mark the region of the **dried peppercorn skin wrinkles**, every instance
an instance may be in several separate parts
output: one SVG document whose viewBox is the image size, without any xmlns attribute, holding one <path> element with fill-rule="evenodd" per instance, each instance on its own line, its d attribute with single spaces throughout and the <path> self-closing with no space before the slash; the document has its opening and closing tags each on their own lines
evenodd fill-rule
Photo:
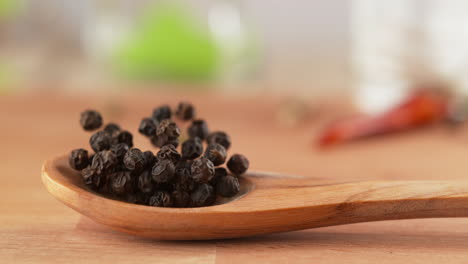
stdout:
<svg viewBox="0 0 468 264">
<path fill-rule="evenodd" d="M 203 146 L 202 141 L 198 138 L 191 138 L 187 140 L 186 140 L 182 145 L 181 153 L 183 158 L 190 159 L 195 159 L 199 157 L 203 152 Z"/>
<path fill-rule="evenodd" d="M 222 177 L 219 181 L 216 186 L 216 192 L 225 197 L 231 197 L 237 194 L 240 190 L 240 184 L 238 178 L 234 176 L 228 175 L 229 176 Z"/>
<path fill-rule="evenodd" d="M 241 191 L 236 197 L 217 201 L 218 205 L 198 208 L 165 208 L 137 205 L 105 198 L 86 188 L 79 174 L 68 166 L 66 156 L 60 156 L 46 162 L 43 167 L 42 179 L 49 192 L 68 206 L 98 222 L 116 230 L 140 236 L 171 240 L 201 240 L 239 237 L 335 225 L 372 221 L 420 218 L 449 217 L 468 217 L 468 181 L 382 181 L 335 183 L 330 183 L 325 180 L 270 174 L 249 172 L 246 176 L 240 178 Z"/>
</svg>

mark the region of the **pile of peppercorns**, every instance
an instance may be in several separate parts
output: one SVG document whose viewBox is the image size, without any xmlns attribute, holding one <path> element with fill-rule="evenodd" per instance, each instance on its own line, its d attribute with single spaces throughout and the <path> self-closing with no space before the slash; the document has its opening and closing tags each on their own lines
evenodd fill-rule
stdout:
<svg viewBox="0 0 468 264">
<path fill-rule="evenodd" d="M 183 102 L 178 105 L 175 113 L 176 118 L 182 122 L 192 121 L 187 129 L 188 139 L 181 144 L 181 153 L 177 151 L 181 132 L 178 125 L 171 119 L 172 113 L 171 108 L 167 105 L 155 108 L 151 117 L 143 118 L 138 129 L 140 133 L 149 138 L 152 144 L 160 149 L 155 155 L 150 151 L 143 152 L 137 148 L 133 148 L 133 137 L 131 133 L 121 129 L 119 125 L 112 123 L 107 124 L 103 129 L 94 133 L 90 138 L 89 142 L 95 153 L 90 155 L 86 149 L 74 149 L 69 156 L 69 163 L 72 168 L 81 172 L 84 183 L 95 191 L 132 203 L 162 207 L 195 207 L 208 206 L 214 204 L 217 196 L 232 197 L 240 191 L 239 176 L 245 173 L 250 165 L 247 158 L 239 153 L 231 156 L 227 163 L 227 167 L 231 173 L 222 167 L 227 158 L 227 151 L 231 144 L 230 137 L 223 131 L 209 132 L 207 124 L 203 119 L 195 119 L 195 110 L 192 104 Z M 101 128 L 103 121 L 102 116 L 95 110 L 87 110 L 81 113 L 80 123 L 84 130 L 91 131 Z"/>
</svg>

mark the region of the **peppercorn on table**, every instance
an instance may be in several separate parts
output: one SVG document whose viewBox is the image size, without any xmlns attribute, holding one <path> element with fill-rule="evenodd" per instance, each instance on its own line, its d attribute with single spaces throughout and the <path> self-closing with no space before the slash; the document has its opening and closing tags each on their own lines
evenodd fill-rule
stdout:
<svg viewBox="0 0 468 264">
<path fill-rule="evenodd" d="M 162 103 L 175 104 L 182 100 L 192 101 L 196 105 L 198 114 L 210 120 L 211 129 L 223 129 L 230 133 L 233 143 L 232 153 L 240 152 L 249 157 L 252 170 L 268 170 L 343 181 L 355 180 L 464 179 L 468 177 L 468 130 L 462 129 L 455 131 L 438 126 L 416 131 L 358 142 L 323 151 L 318 150 L 313 143 L 322 125 L 347 108 L 346 103 L 323 100 L 311 101 L 312 107 L 319 110 L 311 117 L 294 125 L 281 120 L 282 100 L 278 98 L 242 97 L 228 97 L 212 94 L 168 94 L 145 92 L 136 95 L 123 93 L 107 96 L 40 94 L 6 95 L 0 96 L 0 119 L 2 123 L 0 142 L 0 166 L 3 170 L 0 209 L 0 263 L 134 263 L 142 261 L 156 263 L 340 263 L 466 263 L 468 256 L 468 218 L 408 220 L 367 223 L 316 229 L 240 239 L 199 242 L 195 241 L 177 242 L 149 240 L 119 233 L 95 223 L 63 205 L 47 193 L 40 180 L 40 167 L 45 159 L 88 144 L 89 135 L 81 131 L 78 121 L 80 112 L 88 107 L 98 109 L 111 121 L 116 121 L 135 134 L 134 143 L 142 149 L 152 149 L 148 140 L 136 133 L 140 119 L 154 107 Z"/>
</svg>

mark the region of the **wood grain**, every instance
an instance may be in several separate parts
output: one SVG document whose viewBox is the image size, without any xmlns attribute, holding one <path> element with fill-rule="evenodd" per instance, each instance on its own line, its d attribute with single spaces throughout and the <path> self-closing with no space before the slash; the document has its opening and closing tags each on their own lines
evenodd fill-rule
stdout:
<svg viewBox="0 0 468 264">
<path fill-rule="evenodd" d="M 330 227 L 248 238 L 205 242 L 168 242 L 151 240 L 122 234 L 81 216 L 52 197 L 43 186 L 39 175 L 44 159 L 87 144 L 89 134 L 80 130 L 77 121 L 79 112 L 86 107 L 102 110 L 106 121 L 117 121 L 124 127 L 135 133 L 141 117 L 149 114 L 154 106 L 167 102 L 173 104 L 180 100 L 190 100 L 196 104 L 200 115 L 209 120 L 211 129 L 224 129 L 230 133 L 234 143 L 231 153 L 240 152 L 248 156 L 253 170 L 270 170 L 339 182 L 371 180 L 465 180 L 468 173 L 468 134 L 464 130 L 456 132 L 439 127 L 361 142 L 323 152 L 312 147 L 312 140 L 322 125 L 339 112 L 345 112 L 342 106 L 326 100 L 322 116 L 312 122 L 295 127 L 289 127 L 277 122 L 278 99 L 265 97 L 257 98 L 239 98 L 205 94 L 201 95 L 156 93 L 138 91 L 140 96 L 124 93 L 101 96 L 95 95 L 26 94 L 22 95 L 0 96 L 0 119 L 2 123 L 0 142 L 0 167 L 2 171 L 0 189 L 0 263 L 133 263 L 137 262 L 166 263 L 405 263 L 466 263 L 468 242 L 468 218 L 450 218 L 385 221 Z M 150 145 L 143 137 L 135 136 L 135 144 L 144 149 L 151 149 Z M 120 109 L 120 114 L 110 110 L 116 107 Z"/>
<path fill-rule="evenodd" d="M 43 166 L 42 177 L 43 183 L 51 194 L 70 207 L 96 221 L 119 231 L 144 237 L 167 240 L 201 240 L 233 238 L 353 223 L 389 220 L 421 218 L 452 217 L 468 217 L 468 181 L 386 181 L 358 182 L 339 184 L 322 184 L 315 179 L 283 177 L 279 174 L 273 177 L 260 173 L 253 172 L 241 178 L 241 190 L 238 196 L 231 200 L 214 206 L 197 208 L 164 208 L 135 205 L 104 197 L 86 188 L 78 173 L 69 167 L 67 156 L 63 155 L 48 161 Z"/>
</svg>

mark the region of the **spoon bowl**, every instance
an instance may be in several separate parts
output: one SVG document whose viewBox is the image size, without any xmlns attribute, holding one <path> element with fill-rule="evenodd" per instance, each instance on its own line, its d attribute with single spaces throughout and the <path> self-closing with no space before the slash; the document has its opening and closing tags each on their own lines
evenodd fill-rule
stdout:
<svg viewBox="0 0 468 264">
<path fill-rule="evenodd" d="M 133 204 L 105 197 L 91 190 L 85 186 L 79 173 L 70 168 L 66 155 L 47 160 L 42 167 L 42 180 L 46 188 L 53 196 L 73 209 L 97 222 L 122 232 L 140 236 L 166 240 L 199 240 L 231 238 L 297 230 L 319 227 L 372 221 L 419 218 L 448 217 L 468 217 L 468 181 L 379 181 L 336 183 L 321 179 L 289 176 L 280 174 L 260 172 L 251 172 L 240 178 L 241 190 L 235 197 L 227 199 L 218 199 L 214 206 L 191 208 L 164 208 Z"/>
</svg>

